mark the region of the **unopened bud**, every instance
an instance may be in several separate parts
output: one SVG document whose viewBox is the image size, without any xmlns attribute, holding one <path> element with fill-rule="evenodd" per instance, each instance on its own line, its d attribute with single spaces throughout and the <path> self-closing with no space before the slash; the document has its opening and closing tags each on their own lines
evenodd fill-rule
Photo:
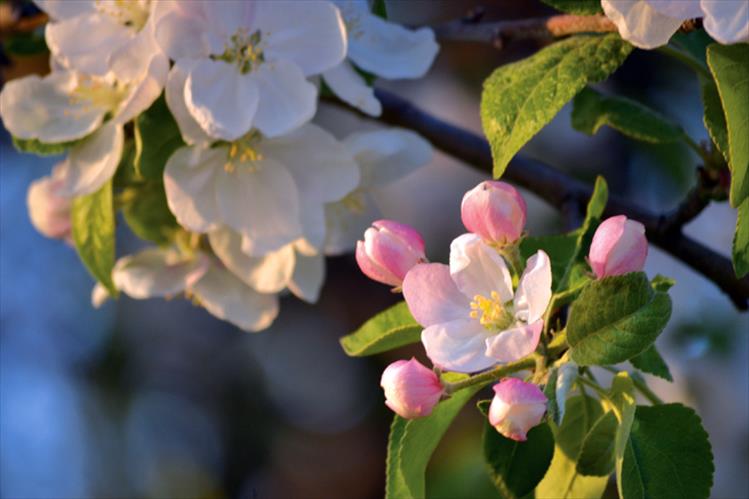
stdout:
<svg viewBox="0 0 749 499">
<path fill-rule="evenodd" d="M 401 286 L 407 272 L 415 265 L 426 261 L 424 241 L 418 231 L 407 225 L 389 220 L 379 220 L 366 230 L 364 236 L 364 241 L 358 241 L 356 249 L 356 260 L 363 273 L 373 280 L 396 287 Z"/>
<path fill-rule="evenodd" d="M 401 417 L 408 419 L 428 416 L 439 401 L 444 391 L 443 387 L 437 375 L 413 358 L 409 361 L 399 360 L 389 365 L 382 374 L 381 383 L 386 399 L 386 405 Z"/>
<path fill-rule="evenodd" d="M 461 206 L 461 215 L 463 223 L 467 230 L 480 236 L 485 242 L 502 246 L 515 242 L 522 234 L 525 227 L 527 210 L 525 201 L 517 189 L 506 183 L 498 181 L 484 181 L 464 195 Z"/>
<path fill-rule="evenodd" d="M 628 219 L 623 215 L 618 215 L 607 219 L 600 224 L 594 235 L 589 252 L 589 263 L 593 271 L 598 278 L 618 275 L 643 270 L 648 250 L 648 244 L 645 235 L 645 228 L 641 223 Z"/>
<path fill-rule="evenodd" d="M 489 422 L 502 435 L 515 441 L 525 441 L 529 430 L 540 423 L 545 412 L 548 399 L 535 384 L 524 382 L 515 378 L 506 378 L 493 387 L 495 394 L 489 409 Z"/>
</svg>

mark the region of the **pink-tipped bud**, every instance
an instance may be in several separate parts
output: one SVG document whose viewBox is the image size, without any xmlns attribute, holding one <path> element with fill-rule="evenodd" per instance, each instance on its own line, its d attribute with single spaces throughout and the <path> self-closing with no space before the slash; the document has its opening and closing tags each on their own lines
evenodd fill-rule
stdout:
<svg viewBox="0 0 749 499">
<path fill-rule="evenodd" d="M 384 370 L 381 380 L 381 386 L 384 390 L 386 400 L 385 404 L 398 415 L 404 418 L 409 419 L 428 416 L 439 401 L 443 393 L 443 387 L 438 377 L 434 372 L 418 362 L 414 357 L 410 361 L 400 360 L 392 363 Z"/>
<path fill-rule="evenodd" d="M 594 235 L 590 248 L 588 260 L 593 271 L 598 278 L 618 275 L 643 270 L 648 250 L 648 244 L 645 235 L 645 228 L 641 223 L 628 219 L 623 215 L 618 215 L 607 219 L 600 224 Z"/>
<path fill-rule="evenodd" d="M 518 441 L 525 441 L 529 430 L 540 423 L 546 410 L 547 398 L 537 386 L 531 383 L 524 382 L 515 378 L 505 378 L 493 387 L 495 394 L 489 409 L 489 422 L 499 433 L 508 438 Z"/>
<path fill-rule="evenodd" d="M 467 230 L 478 235 L 486 242 L 492 244 L 505 245 L 515 242 L 522 234 L 525 226 L 527 209 L 525 201 L 517 189 L 506 183 L 498 181 L 484 181 L 464 195 L 461 206 L 461 216 L 463 223 Z"/>
<path fill-rule="evenodd" d="M 49 238 L 70 240 L 71 226 L 70 214 L 71 210 L 71 199 L 60 195 L 59 193 L 63 183 L 61 179 L 55 177 L 54 172 L 53 175 L 40 178 L 30 184 L 27 194 L 27 204 L 30 218 L 33 225 L 40 233 Z"/>
<path fill-rule="evenodd" d="M 424 241 L 418 231 L 409 226 L 390 220 L 374 221 L 373 226 L 365 230 L 364 241 L 358 241 L 356 249 L 356 260 L 363 273 L 373 280 L 396 287 L 401 286 L 407 272 L 415 265 L 426 261 Z"/>
</svg>

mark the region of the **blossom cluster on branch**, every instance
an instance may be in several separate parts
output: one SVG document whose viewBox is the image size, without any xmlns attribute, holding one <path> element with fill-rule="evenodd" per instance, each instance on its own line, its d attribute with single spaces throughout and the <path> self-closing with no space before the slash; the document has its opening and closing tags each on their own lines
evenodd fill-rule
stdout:
<svg viewBox="0 0 749 499">
<path fill-rule="evenodd" d="M 363 112 L 377 117 L 382 110 L 371 86 L 371 78 L 419 78 L 427 72 L 439 48 L 430 29 L 409 30 L 373 14 L 366 0 L 245 2 L 115 1 L 82 2 L 39 0 L 35 3 L 50 16 L 44 36 L 50 51 L 52 72 L 42 77 L 34 75 L 8 82 L 0 95 L 0 116 L 19 147 L 36 152 L 67 152 L 50 176 L 33 183 L 27 196 L 32 221 L 43 235 L 71 241 L 100 282 L 92 295 L 95 305 L 121 291 L 137 299 L 184 294 L 216 316 L 252 332 L 268 327 L 278 313 L 278 294 L 288 291 L 309 302 L 316 302 L 324 277 L 324 256 L 352 250 L 358 233 L 377 216 L 376 191 L 430 161 L 431 145 L 413 132 L 396 128 L 354 132 L 337 139 L 315 116 L 321 93 L 331 93 Z M 143 238 L 143 228 L 159 246 L 113 260 L 110 249 L 92 248 L 108 229 L 80 227 L 100 215 L 83 209 L 94 199 L 104 200 L 103 210 L 123 209 L 126 222 Z M 175 136 L 157 137 L 171 125 Z M 160 221 L 149 220 L 158 209 L 164 212 Z"/>
</svg>

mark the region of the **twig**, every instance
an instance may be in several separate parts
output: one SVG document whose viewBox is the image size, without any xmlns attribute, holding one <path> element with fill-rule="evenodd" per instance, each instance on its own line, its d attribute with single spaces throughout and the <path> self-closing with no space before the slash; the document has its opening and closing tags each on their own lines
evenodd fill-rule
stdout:
<svg viewBox="0 0 749 499">
<path fill-rule="evenodd" d="M 749 293 L 749 277 L 737 280 L 730 260 L 683 234 L 680 225 L 664 224 L 662 216 L 632 203 L 623 197 L 611 194 L 605 215 L 623 214 L 644 224 L 650 241 L 691 267 L 716 284 L 732 301 L 739 310 L 747 310 Z M 492 171 L 492 159 L 489 144 L 483 137 L 437 118 L 423 111 L 404 99 L 389 92 L 378 89 L 376 95 L 383 107 L 382 121 L 417 131 L 442 151 L 488 174 Z M 593 191 L 591 186 L 541 162 L 518 155 L 510 163 L 503 177 L 531 191 L 559 210 L 573 199 L 585 204 Z M 694 211 L 691 207 L 676 218 L 681 225 Z"/>
</svg>

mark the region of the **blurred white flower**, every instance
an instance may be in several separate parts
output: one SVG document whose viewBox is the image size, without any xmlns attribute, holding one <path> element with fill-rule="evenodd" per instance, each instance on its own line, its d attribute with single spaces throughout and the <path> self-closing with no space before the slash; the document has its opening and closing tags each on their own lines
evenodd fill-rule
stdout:
<svg viewBox="0 0 749 499">
<path fill-rule="evenodd" d="M 361 171 L 361 180 L 357 188 L 341 200 L 326 206 L 327 235 L 324 248 L 326 255 L 338 255 L 352 250 L 356 246 L 356 242 L 373 221 L 383 218 L 377 199 L 378 190 L 402 178 L 431 161 L 433 150 L 431 144 L 416 133 L 404 129 L 393 128 L 382 130 L 363 132 L 354 132 L 344 139 L 343 143 L 354 157 Z"/>
<path fill-rule="evenodd" d="M 71 202 L 69 198 L 59 195 L 62 184 L 60 177 L 60 165 L 58 164 L 53 170 L 52 174 L 36 180 L 30 184 L 27 195 L 27 203 L 30 219 L 35 228 L 44 236 L 55 239 L 61 239 L 71 242 L 71 222 L 70 218 Z"/>
<path fill-rule="evenodd" d="M 119 259 L 114 268 L 112 276 L 116 287 L 133 298 L 144 299 L 155 297 L 171 297 L 184 293 L 215 316 L 228 321 L 246 331 L 257 331 L 267 328 L 278 314 L 278 297 L 274 294 L 264 294 L 252 289 L 225 268 L 216 258 L 200 252 L 190 255 L 185 255 L 173 249 L 152 248 Z"/>
<path fill-rule="evenodd" d="M 374 95 L 373 89 L 356 70 L 354 66 L 377 76 L 388 79 L 411 79 L 423 77 L 430 67 L 439 49 L 433 31 L 429 28 L 411 30 L 385 20 L 371 12 L 367 0 L 334 0 L 340 9 L 345 24 L 348 37 L 348 48 L 347 59 L 323 74 L 325 82 L 340 99 L 368 114 L 378 117 L 381 113 L 381 105 Z"/>
<path fill-rule="evenodd" d="M 186 110 L 203 131 L 214 139 L 236 140 L 255 128 L 267 136 L 279 136 L 300 126 L 311 119 L 316 109 L 318 89 L 305 78 L 330 69 L 342 61 L 346 53 L 346 34 L 339 12 L 329 1 L 280 1 L 214 2 L 210 1 L 166 2 L 156 24 L 156 39 L 163 50 L 176 62 L 175 73 L 169 78 L 173 87 L 178 79 L 182 88 L 171 88 L 172 97 L 177 92 L 183 95 L 174 109 L 174 97 L 167 102 L 178 120 Z"/>
<path fill-rule="evenodd" d="M 342 199 L 359 184 L 359 171 L 351 153 L 329 133 L 315 125 L 308 124 L 282 137 L 270 139 L 253 132 L 233 143 L 208 149 L 197 146 L 187 146 L 176 151 L 167 162 L 164 174 L 164 180 L 168 203 L 180 224 L 194 232 L 205 233 L 227 226 L 242 236 L 241 248 L 249 256 L 262 256 L 302 238 L 312 247 L 322 247 L 326 231 L 324 204 Z"/>
</svg>

